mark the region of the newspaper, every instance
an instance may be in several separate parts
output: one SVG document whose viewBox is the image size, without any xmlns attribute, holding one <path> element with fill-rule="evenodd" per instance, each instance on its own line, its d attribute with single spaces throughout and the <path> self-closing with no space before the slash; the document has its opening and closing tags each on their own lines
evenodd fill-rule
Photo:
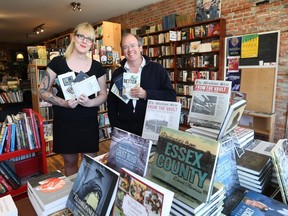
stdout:
<svg viewBox="0 0 288 216">
<path fill-rule="evenodd" d="M 196 79 L 195 82 L 193 95 L 189 112 L 189 123 L 193 124 L 193 125 L 211 128 L 220 129 L 223 122 L 225 118 L 229 105 L 231 90 L 231 81 L 211 80 L 206 80 Z"/>
</svg>

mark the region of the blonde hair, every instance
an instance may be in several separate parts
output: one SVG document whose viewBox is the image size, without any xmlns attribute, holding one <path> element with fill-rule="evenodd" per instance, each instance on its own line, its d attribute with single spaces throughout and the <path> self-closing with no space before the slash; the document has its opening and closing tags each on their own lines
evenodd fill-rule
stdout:
<svg viewBox="0 0 288 216">
<path fill-rule="evenodd" d="M 95 31 L 92 25 L 87 22 L 83 22 L 85 23 L 81 23 L 76 26 L 72 34 L 73 37 L 79 33 L 85 33 L 94 40 L 95 40 Z M 64 57 L 68 58 L 72 53 L 74 49 L 75 45 L 74 41 L 72 39 L 71 41 L 65 52 Z"/>
</svg>

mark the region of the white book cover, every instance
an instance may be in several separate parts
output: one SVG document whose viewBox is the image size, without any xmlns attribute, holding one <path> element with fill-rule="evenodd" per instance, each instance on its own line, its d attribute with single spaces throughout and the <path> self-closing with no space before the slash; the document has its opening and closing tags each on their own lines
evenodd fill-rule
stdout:
<svg viewBox="0 0 288 216">
<path fill-rule="evenodd" d="M 74 92 L 75 97 L 78 98 L 79 98 L 81 94 L 83 94 L 87 96 L 89 96 L 93 94 L 96 94 L 99 90 L 100 92 L 100 87 L 95 75 L 94 75 L 87 78 L 85 79 L 72 85 Z"/>
<path fill-rule="evenodd" d="M 5 196 L 4 196 L 0 198 L 0 215 L 3 216 L 18 216 L 18 210 L 16 206 L 14 201 L 13 200 L 11 195 L 10 194 Z"/>
<path fill-rule="evenodd" d="M 179 125 L 181 110 L 181 104 L 178 102 L 161 101 L 157 100 L 148 100 L 147 105 L 142 136 L 144 138 L 149 139 L 155 142 L 157 141 L 159 136 L 160 130 L 162 126 L 177 130 L 179 129 Z"/>
<path fill-rule="evenodd" d="M 220 129 L 221 126 L 224 120 L 229 107 L 230 98 L 231 90 L 231 81 L 211 80 L 206 80 L 196 79 L 194 86 L 194 90 L 189 113 L 189 122 L 194 125 L 216 129 Z"/>
<path fill-rule="evenodd" d="M 133 87 L 140 86 L 140 74 L 138 73 L 123 73 L 123 84 L 122 95 L 128 97 L 126 98 L 138 100 L 139 98 L 132 97 L 130 96 L 130 92 Z"/>
<path fill-rule="evenodd" d="M 74 96 L 74 95 L 68 92 L 67 89 L 70 88 L 71 84 L 75 78 L 76 76 L 75 77 L 75 72 L 71 71 L 72 72 L 68 72 L 64 74 L 58 75 L 58 80 L 62 90 L 65 100 L 69 100 L 75 97 Z"/>
</svg>

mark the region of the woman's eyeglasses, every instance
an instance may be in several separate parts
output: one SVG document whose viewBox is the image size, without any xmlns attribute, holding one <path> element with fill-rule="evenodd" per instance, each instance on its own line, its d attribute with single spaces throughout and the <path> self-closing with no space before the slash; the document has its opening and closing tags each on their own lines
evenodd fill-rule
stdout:
<svg viewBox="0 0 288 216">
<path fill-rule="evenodd" d="M 82 34 L 76 34 L 76 35 L 80 40 L 84 41 L 85 38 L 86 40 L 86 41 L 90 43 L 94 42 L 94 39 L 90 38 L 91 37 L 87 37 Z"/>
</svg>

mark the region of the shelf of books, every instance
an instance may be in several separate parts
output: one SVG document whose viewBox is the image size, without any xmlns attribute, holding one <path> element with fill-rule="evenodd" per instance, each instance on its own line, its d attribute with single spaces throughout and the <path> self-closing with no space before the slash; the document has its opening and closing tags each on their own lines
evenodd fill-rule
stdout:
<svg viewBox="0 0 288 216">
<path fill-rule="evenodd" d="M 177 93 L 177 100 L 182 103 L 181 125 L 185 126 L 187 123 L 188 112 L 190 108 L 191 99 L 193 92 L 194 79 L 223 80 L 225 76 L 223 71 L 224 65 L 224 46 L 226 31 L 226 24 L 225 19 L 216 19 L 203 22 L 198 22 L 183 26 L 178 26 L 174 28 L 157 31 L 150 31 L 149 33 L 138 35 L 143 38 L 143 53 L 163 65 L 163 66 L 167 71 Z"/>
<path fill-rule="evenodd" d="M 47 173 L 47 168 L 45 144 L 44 138 L 43 123 L 41 116 L 30 108 L 25 108 L 17 114 L 7 115 L 5 121 L 1 123 L 0 142 L 0 178 L 1 192 L 0 196 L 11 194 L 16 199 L 26 196 L 27 186 L 27 179 L 32 176 L 39 174 L 43 174 Z"/>
</svg>

